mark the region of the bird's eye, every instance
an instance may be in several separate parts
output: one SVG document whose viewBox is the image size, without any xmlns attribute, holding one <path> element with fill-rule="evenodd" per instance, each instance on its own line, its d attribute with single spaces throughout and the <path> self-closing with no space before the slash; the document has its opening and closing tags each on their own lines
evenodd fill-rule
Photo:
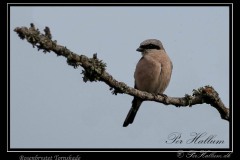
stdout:
<svg viewBox="0 0 240 160">
<path fill-rule="evenodd" d="M 161 48 L 158 46 L 153 44 L 149 44 L 148 47 L 150 49 L 155 49 L 159 50 Z"/>
<path fill-rule="evenodd" d="M 156 49 L 157 46 L 153 45 L 154 44 L 149 44 L 147 47 L 147 48 L 152 49 Z"/>
<path fill-rule="evenodd" d="M 144 49 L 158 49 L 159 51 L 160 47 L 153 44 L 148 44 L 146 45 L 141 45 L 140 47 Z"/>
</svg>

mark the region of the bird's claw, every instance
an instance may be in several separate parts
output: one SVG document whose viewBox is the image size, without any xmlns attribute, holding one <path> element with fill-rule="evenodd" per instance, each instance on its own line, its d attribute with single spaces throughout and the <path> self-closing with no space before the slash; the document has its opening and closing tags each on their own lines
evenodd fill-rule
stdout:
<svg viewBox="0 0 240 160">
<path fill-rule="evenodd" d="M 166 103 L 168 103 L 168 96 L 166 94 L 160 93 L 158 94 L 162 96 L 163 96 L 165 104 Z"/>
<path fill-rule="evenodd" d="M 158 94 L 156 93 L 152 93 L 152 95 L 155 97 L 153 98 L 157 98 Z"/>
</svg>

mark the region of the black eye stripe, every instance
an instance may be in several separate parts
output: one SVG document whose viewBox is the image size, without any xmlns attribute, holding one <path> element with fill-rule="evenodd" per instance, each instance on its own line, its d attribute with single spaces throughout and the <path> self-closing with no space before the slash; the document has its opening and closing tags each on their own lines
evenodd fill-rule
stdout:
<svg viewBox="0 0 240 160">
<path fill-rule="evenodd" d="M 147 45 L 141 45 L 141 48 L 146 49 L 158 49 L 159 51 L 160 47 L 158 46 L 153 44 L 149 44 Z"/>
</svg>

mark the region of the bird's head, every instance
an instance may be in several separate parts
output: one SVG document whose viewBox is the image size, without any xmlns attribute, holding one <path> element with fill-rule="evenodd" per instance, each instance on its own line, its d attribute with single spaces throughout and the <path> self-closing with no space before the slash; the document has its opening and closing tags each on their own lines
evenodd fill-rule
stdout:
<svg viewBox="0 0 240 160">
<path fill-rule="evenodd" d="M 161 42 L 162 41 L 160 41 L 156 39 L 148 39 L 144 41 L 143 41 L 137 49 L 136 51 L 138 51 L 144 53 L 145 53 L 151 50 L 164 50 L 164 48 Z"/>
</svg>

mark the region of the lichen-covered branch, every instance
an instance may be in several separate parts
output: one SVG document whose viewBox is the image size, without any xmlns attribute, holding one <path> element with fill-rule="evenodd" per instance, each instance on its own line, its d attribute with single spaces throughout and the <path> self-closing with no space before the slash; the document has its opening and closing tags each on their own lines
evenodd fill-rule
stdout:
<svg viewBox="0 0 240 160">
<path fill-rule="evenodd" d="M 153 101 L 160 102 L 167 105 L 174 105 L 178 107 L 183 106 L 192 106 L 196 104 L 201 104 L 205 103 L 209 104 L 218 110 L 221 116 L 221 118 L 230 121 L 229 114 L 229 110 L 223 103 L 220 98 L 218 94 L 213 87 L 209 86 L 205 86 L 193 91 L 193 94 L 191 95 L 186 94 L 184 97 L 171 97 L 164 95 L 156 95 L 138 90 L 128 86 L 124 82 L 119 82 L 112 77 L 106 70 L 106 65 L 103 61 L 98 59 L 95 53 L 92 58 L 88 58 L 87 56 L 83 55 L 79 55 L 70 51 L 67 47 L 57 44 L 57 40 L 52 40 L 52 37 L 49 26 L 44 29 L 44 34 L 39 32 L 39 30 L 35 28 L 34 24 L 31 23 L 29 28 L 25 27 L 18 27 L 13 30 L 18 34 L 21 39 L 26 39 L 30 43 L 39 50 L 43 50 L 44 54 L 51 51 L 55 53 L 59 56 L 63 56 L 67 58 L 67 63 L 75 68 L 81 65 L 84 69 L 82 72 L 84 82 L 91 81 L 102 81 L 109 85 L 111 90 L 113 94 L 123 93 L 141 98 L 147 101 Z"/>
</svg>

